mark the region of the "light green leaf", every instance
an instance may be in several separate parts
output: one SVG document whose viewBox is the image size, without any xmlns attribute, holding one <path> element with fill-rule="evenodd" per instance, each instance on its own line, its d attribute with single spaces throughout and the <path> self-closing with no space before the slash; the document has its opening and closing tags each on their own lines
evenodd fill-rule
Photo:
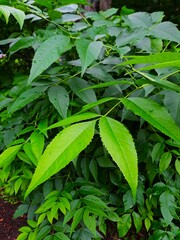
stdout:
<svg viewBox="0 0 180 240">
<path fill-rule="evenodd" d="M 91 215 L 91 212 L 87 209 L 84 210 L 83 219 L 84 223 L 89 230 L 94 234 L 95 237 L 96 235 L 96 219 L 94 215 Z"/>
<path fill-rule="evenodd" d="M 59 133 L 52 141 L 47 147 L 39 161 L 38 165 L 36 169 L 29 187 L 26 192 L 25 197 L 40 184 L 48 179 L 54 174 L 61 170 L 63 168 L 79 154 L 91 141 L 94 134 L 95 121 L 88 121 L 90 122 L 78 123 L 66 128 Z"/>
<path fill-rule="evenodd" d="M 168 168 L 168 167 L 171 162 L 172 158 L 172 154 L 169 152 L 164 152 L 161 157 L 160 159 L 159 166 L 160 173 L 161 173 Z"/>
<path fill-rule="evenodd" d="M 162 22 L 154 26 L 151 30 L 149 34 L 155 37 L 156 38 L 158 38 L 171 41 L 175 42 L 180 43 L 180 32 L 176 26 L 176 25 L 171 22 L 167 22 L 169 21 L 165 22 Z"/>
<path fill-rule="evenodd" d="M 86 111 L 95 107 L 104 103 L 109 102 L 107 101 L 117 100 L 117 98 L 109 97 L 105 98 L 103 98 L 95 102 L 90 103 L 83 106 L 81 111 L 78 113 L 81 113 L 86 112 Z"/>
<path fill-rule="evenodd" d="M 138 178 L 137 155 L 134 143 L 131 135 L 127 129 L 119 122 L 115 120 L 108 117 L 102 117 L 99 122 L 100 131 L 100 135 L 103 143 L 112 157 L 112 158 L 116 163 L 122 172 L 125 178 L 129 184 L 131 188 L 133 197 L 135 198 L 136 194 L 138 179 Z"/>
<path fill-rule="evenodd" d="M 42 95 L 48 87 L 49 86 L 45 86 L 41 87 L 34 87 L 30 89 L 27 90 L 20 95 L 10 107 L 8 110 L 8 113 L 11 114 L 18 110 L 19 110 L 23 107 L 36 99 Z"/>
<path fill-rule="evenodd" d="M 175 164 L 175 168 L 179 175 L 180 175 L 180 160 L 176 159 Z"/>
<path fill-rule="evenodd" d="M 31 143 L 31 147 L 32 151 L 38 160 L 39 160 L 42 154 L 44 147 L 44 135 L 39 133 L 38 131 L 35 131 L 31 134 L 30 139 Z"/>
<path fill-rule="evenodd" d="M 154 101 L 153 101 L 149 99 L 134 97 L 135 98 L 122 99 L 122 103 L 129 109 L 133 111 L 136 115 L 140 116 L 156 128 L 171 138 L 178 142 L 180 142 L 180 129 L 176 124 L 169 113 L 168 112 L 164 107 Z"/>
<path fill-rule="evenodd" d="M 95 61 L 98 57 L 100 53 L 103 46 L 103 43 L 100 41 L 95 41 L 93 42 L 89 40 L 81 38 L 82 39 L 78 39 L 75 44 L 76 46 L 77 51 L 81 61 L 82 69 L 81 76 L 83 75 L 89 65 Z"/>
<path fill-rule="evenodd" d="M 56 123 L 51 125 L 47 128 L 46 128 L 42 131 L 49 130 L 55 128 L 56 128 L 69 125 L 73 123 L 80 122 L 80 121 L 89 120 L 94 118 L 98 118 L 100 115 L 93 113 L 87 112 L 85 113 L 84 113 L 76 115 L 71 116 Z"/>
<path fill-rule="evenodd" d="M 174 195 L 168 191 L 163 192 L 160 196 L 159 201 L 160 199 L 160 205 L 161 213 L 163 217 L 167 224 L 170 224 L 173 218 L 172 211 L 175 211 L 176 206 L 175 199 Z"/>
<path fill-rule="evenodd" d="M 121 237 L 125 236 L 131 227 L 132 223 L 132 220 L 130 214 L 125 214 L 121 217 L 120 218 L 120 219 L 118 223 L 117 224 L 118 231 L 119 235 L 119 237 Z"/>
<path fill-rule="evenodd" d="M 180 53 L 166 52 L 161 52 L 163 53 L 158 53 L 146 56 L 128 56 L 128 58 L 133 58 L 118 65 L 140 64 L 141 63 L 145 64 L 146 63 L 153 63 L 153 65 L 148 66 L 144 67 L 140 67 L 141 70 L 149 70 L 159 68 L 165 68 L 171 66 L 176 67 L 180 67 Z"/>
<path fill-rule="evenodd" d="M 64 88 L 60 86 L 53 86 L 55 87 L 51 87 L 48 91 L 48 96 L 50 101 L 56 109 L 62 118 L 66 118 L 67 116 L 67 112 L 69 105 L 69 97 L 68 93 L 65 88 Z"/>
<path fill-rule="evenodd" d="M 61 35 L 57 35 L 50 37 L 50 38 L 43 42 L 37 50 L 34 56 L 32 65 L 29 78 L 28 80 L 28 84 L 32 84 L 30 83 L 45 70 L 54 62 L 59 59 L 62 54 L 71 48 L 70 39 L 69 37 Z"/>
<path fill-rule="evenodd" d="M 21 29 L 22 29 L 24 23 L 25 17 L 25 13 L 22 11 L 13 7 L 2 5 L 0 5 L 0 11 L 4 16 L 6 20 L 6 23 L 8 23 L 10 14 L 12 14 L 15 18 L 19 24 Z"/>
<path fill-rule="evenodd" d="M 15 145 L 17 146 L 13 146 L 8 148 L 0 154 L 0 167 L 6 166 L 10 164 L 14 159 L 19 150 L 21 149 L 22 145 Z"/>
<path fill-rule="evenodd" d="M 70 240 L 70 238 L 65 235 L 65 234 L 61 232 L 58 232 L 53 235 L 56 237 L 57 237 L 56 240 L 58 238 L 59 240 Z M 54 239 L 55 240 L 55 238 L 52 239 Z"/>
<path fill-rule="evenodd" d="M 87 0 L 61 0 L 61 4 L 65 5 L 74 3 L 75 4 L 88 4 Z"/>
</svg>

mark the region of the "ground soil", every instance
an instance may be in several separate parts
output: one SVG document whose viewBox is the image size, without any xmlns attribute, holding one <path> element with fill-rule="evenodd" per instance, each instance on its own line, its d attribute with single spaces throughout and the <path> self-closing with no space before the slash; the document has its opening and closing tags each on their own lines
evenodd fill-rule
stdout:
<svg viewBox="0 0 180 240">
<path fill-rule="evenodd" d="M 0 240 L 16 240 L 16 239 L 19 234 L 18 229 L 23 226 L 26 225 L 26 217 L 24 216 L 20 217 L 16 219 L 13 219 L 13 215 L 15 211 L 20 203 L 13 203 L 13 204 L 8 202 L 1 197 L 0 198 Z"/>
</svg>

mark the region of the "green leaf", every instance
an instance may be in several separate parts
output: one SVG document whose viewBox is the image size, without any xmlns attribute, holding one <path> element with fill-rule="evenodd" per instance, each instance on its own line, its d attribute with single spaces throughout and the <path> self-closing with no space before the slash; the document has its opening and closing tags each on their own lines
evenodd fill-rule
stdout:
<svg viewBox="0 0 180 240">
<path fill-rule="evenodd" d="M 125 178 L 129 184 L 131 188 L 134 199 L 136 196 L 136 194 L 138 179 L 137 155 L 134 143 L 131 135 L 127 129 L 119 122 L 115 120 L 108 117 L 102 117 L 99 122 L 100 131 L 100 135 L 103 143 L 112 157 L 112 158 L 116 163 L 122 172 Z"/>
<path fill-rule="evenodd" d="M 136 229 L 136 233 L 139 233 L 140 229 L 141 231 L 142 225 L 142 220 L 139 214 L 134 211 L 133 210 L 132 215 L 134 224 Z"/>
<path fill-rule="evenodd" d="M 19 110 L 28 104 L 41 96 L 45 91 L 48 87 L 46 86 L 42 86 L 44 87 L 34 87 L 30 89 L 27 90 L 20 95 L 10 107 L 8 110 L 8 113 L 11 114 L 18 110 Z"/>
<path fill-rule="evenodd" d="M 84 223 L 89 230 L 94 234 L 95 237 L 96 235 L 96 219 L 94 215 L 91 215 L 91 212 L 87 209 L 84 210 L 83 219 Z"/>
<path fill-rule="evenodd" d="M 176 124 L 170 115 L 165 108 L 154 101 L 153 101 L 149 99 L 134 97 L 135 98 L 122 99 L 122 103 L 129 109 L 133 111 L 135 114 L 140 116 L 156 128 L 171 138 L 178 142 L 180 142 L 180 129 Z"/>
<path fill-rule="evenodd" d="M 70 88 L 74 91 L 77 96 L 85 102 L 88 103 L 93 103 L 97 101 L 97 98 L 95 93 L 93 89 L 89 89 L 84 91 L 80 91 L 84 88 L 90 87 L 89 86 L 89 84 L 85 80 L 78 78 L 73 78 L 68 81 Z M 98 112 L 99 114 L 99 109 L 96 105 L 95 109 L 97 113 Z"/>
<path fill-rule="evenodd" d="M 25 197 L 40 184 L 48 179 L 54 174 L 61 170 L 63 168 L 79 154 L 91 141 L 94 134 L 95 121 L 88 121 L 90 122 L 78 123 L 66 128 L 57 135 L 48 146 L 44 152 L 44 153 L 40 159 L 38 165 L 36 169 L 29 187 L 26 192 Z"/>
<path fill-rule="evenodd" d="M 176 207 L 176 205 L 175 200 L 176 202 L 174 195 L 168 191 L 163 192 L 160 196 L 159 201 L 160 199 L 160 205 L 161 213 L 163 217 L 167 224 L 170 224 L 173 219 L 172 211 L 175 211 Z"/>
<path fill-rule="evenodd" d="M 88 206 L 90 207 L 104 209 L 108 209 L 108 207 L 105 202 L 100 199 L 100 198 L 93 195 L 88 195 L 83 198 L 83 202 Z"/>
<path fill-rule="evenodd" d="M 96 188 L 92 186 L 82 186 L 79 190 L 80 194 L 85 195 L 86 195 L 90 194 L 99 196 L 106 195 L 106 193 L 101 190 Z"/>
<path fill-rule="evenodd" d="M 159 167 L 160 173 L 161 173 L 168 168 L 168 167 L 171 162 L 172 158 L 172 154 L 170 152 L 167 152 L 163 153 L 160 159 Z"/>
<path fill-rule="evenodd" d="M 75 44 L 76 46 L 77 51 L 81 61 L 82 68 L 81 77 L 84 74 L 88 66 L 96 60 L 97 60 L 98 57 L 100 53 L 103 46 L 103 43 L 100 41 L 95 41 L 93 42 L 89 40 L 81 38 L 82 39 L 78 39 Z"/>
<path fill-rule="evenodd" d="M 75 212 L 71 226 L 71 235 L 72 233 L 77 226 L 79 224 L 83 217 L 84 209 L 85 208 L 81 208 L 79 209 Z"/>
<path fill-rule="evenodd" d="M 175 168 L 179 175 L 180 175 L 180 160 L 176 159 L 175 164 Z"/>
<path fill-rule="evenodd" d="M 132 220 L 130 214 L 125 214 L 121 217 L 120 218 L 120 219 L 118 223 L 117 224 L 118 231 L 119 235 L 119 237 L 121 237 L 125 236 L 130 229 L 132 224 Z"/>
<path fill-rule="evenodd" d="M 25 13 L 22 11 L 13 7 L 2 5 L 0 5 L 0 12 L 4 15 L 6 22 L 7 23 L 8 23 L 10 14 L 12 14 L 19 24 L 21 29 L 22 29 L 24 23 L 25 17 Z"/>
<path fill-rule="evenodd" d="M 39 231 L 36 237 L 37 240 L 42 240 L 49 234 L 51 230 L 51 226 L 45 225 L 47 226 L 42 227 Z"/>
<path fill-rule="evenodd" d="M 54 62 L 59 59 L 62 54 L 71 48 L 70 39 L 69 37 L 61 35 L 56 35 L 49 38 L 41 44 L 39 48 L 37 50 L 34 56 L 32 65 L 29 78 L 28 80 L 28 84 L 32 84 L 30 83 L 45 70 Z"/>
<path fill-rule="evenodd" d="M 61 0 L 61 2 L 60 0 L 61 4 L 66 5 L 74 3 L 77 4 L 88 4 L 87 0 Z"/>
<path fill-rule="evenodd" d="M 180 53 L 168 52 L 161 52 L 163 53 L 158 53 L 146 56 L 128 56 L 128 58 L 133 58 L 131 59 L 126 61 L 120 64 L 121 65 L 138 64 L 143 63 L 143 64 L 148 63 L 152 63 L 155 65 L 152 65 L 144 67 L 140 67 L 141 70 L 149 70 L 159 68 L 163 68 L 172 66 L 173 67 L 179 67 L 180 65 Z"/>
<path fill-rule="evenodd" d="M 10 52 L 10 55 L 14 54 L 16 52 L 21 49 L 24 49 L 30 47 L 35 43 L 36 43 L 37 40 L 33 37 L 31 36 L 27 36 L 29 37 L 25 37 L 20 39 L 11 46 L 8 51 Z"/>
<path fill-rule="evenodd" d="M 177 93 L 173 91 L 166 91 L 165 93 L 164 104 L 167 109 L 175 121 L 178 125 L 180 128 L 180 93 Z"/>
<path fill-rule="evenodd" d="M 67 116 L 67 112 L 69 105 L 69 97 L 68 93 L 65 88 L 64 88 L 60 86 L 53 86 L 55 87 L 51 87 L 48 91 L 48 96 L 50 101 L 56 109 L 62 118 L 66 118 Z"/>
<path fill-rule="evenodd" d="M 39 160 L 42 154 L 44 147 L 44 135 L 39 133 L 38 131 L 35 131 L 31 134 L 30 139 L 31 143 L 31 147 L 32 151 L 38 160 Z"/>
<path fill-rule="evenodd" d="M 71 116 L 56 123 L 51 125 L 47 128 L 43 129 L 45 130 L 48 130 L 59 127 L 66 126 L 70 124 L 86 120 L 88 120 L 99 117 L 100 115 L 93 113 L 88 112 L 84 113 L 76 115 Z"/>
<path fill-rule="evenodd" d="M 73 218 L 74 215 L 77 209 L 80 208 L 81 204 L 81 201 L 78 199 L 74 199 L 76 200 L 71 201 L 70 205 L 71 207 L 70 206 L 70 211 L 68 211 L 64 217 L 63 225 L 64 224 L 65 224 L 72 218 Z"/>
<path fill-rule="evenodd" d="M 8 148 L 0 154 L 0 167 L 6 166 L 10 164 L 14 159 L 16 155 L 19 151 L 21 149 L 22 145 L 15 145 L 17 146 L 13 146 Z"/>
<path fill-rule="evenodd" d="M 70 240 L 70 238 L 65 235 L 65 234 L 61 232 L 58 232 L 53 235 L 57 237 L 58 237 L 59 240 Z M 55 238 L 54 237 L 54 239 L 55 239 Z"/>
<path fill-rule="evenodd" d="M 156 38 L 158 38 L 171 41 L 175 42 L 180 43 L 180 32 L 176 26 L 176 25 L 171 22 L 162 22 L 154 26 L 151 30 L 149 34 L 155 37 Z"/>
</svg>

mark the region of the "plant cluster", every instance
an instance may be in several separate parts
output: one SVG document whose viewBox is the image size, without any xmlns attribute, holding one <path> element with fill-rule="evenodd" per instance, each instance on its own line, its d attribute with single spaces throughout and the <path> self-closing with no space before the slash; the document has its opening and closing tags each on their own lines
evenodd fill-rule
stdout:
<svg viewBox="0 0 180 240">
<path fill-rule="evenodd" d="M 20 228 L 19 240 L 31 239 L 44 240 L 68 239 L 79 240 L 103 239 L 107 234 L 109 223 L 113 222 L 117 229 L 118 237 L 123 237 L 133 228 L 138 233 L 145 227 L 150 239 L 178 239 L 180 235 L 180 89 L 180 55 L 179 50 L 180 32 L 173 22 L 163 22 L 163 12 L 134 12 L 123 6 L 119 15 L 114 7 L 104 12 L 85 12 L 79 4 L 86 4 L 84 0 L 13 1 L 10 5 L 9 1 L 4 0 L 4 5 L 0 5 L 1 25 L 9 24 L 12 30 L 6 38 L 1 40 L 0 45 L 8 51 L 0 60 L 1 88 L 0 93 L 0 150 L 0 185 L 9 196 L 17 195 L 23 203 L 19 207 L 13 217 L 27 214 L 28 226 Z M 8 35 L 4 27 L 3 37 Z"/>
</svg>

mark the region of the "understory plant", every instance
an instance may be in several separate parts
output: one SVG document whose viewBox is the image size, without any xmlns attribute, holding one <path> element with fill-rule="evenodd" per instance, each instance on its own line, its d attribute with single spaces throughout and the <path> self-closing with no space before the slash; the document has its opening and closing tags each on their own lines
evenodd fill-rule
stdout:
<svg viewBox="0 0 180 240">
<path fill-rule="evenodd" d="M 1 87 L 0 94 L 0 150 L 0 185 L 6 194 L 13 196 L 17 195 L 22 202 L 14 214 L 15 218 L 27 213 L 27 225 L 19 229 L 20 233 L 18 240 L 29 239 L 44 240 L 57 239 L 88 240 L 105 238 L 112 223 L 118 238 L 124 237 L 133 229 L 137 234 L 145 229 L 150 239 L 177 239 L 180 235 L 180 80 L 180 55 L 179 51 L 180 33 L 176 25 L 171 22 L 163 22 L 164 12 L 135 12 L 123 6 L 119 14 L 118 9 L 112 8 L 104 12 L 86 12 L 80 7 L 87 2 L 78 0 L 40 1 L 6 1 L 0 6 L 2 33 L 3 38 L 0 42 L 3 53 L 0 60 Z"/>
</svg>

